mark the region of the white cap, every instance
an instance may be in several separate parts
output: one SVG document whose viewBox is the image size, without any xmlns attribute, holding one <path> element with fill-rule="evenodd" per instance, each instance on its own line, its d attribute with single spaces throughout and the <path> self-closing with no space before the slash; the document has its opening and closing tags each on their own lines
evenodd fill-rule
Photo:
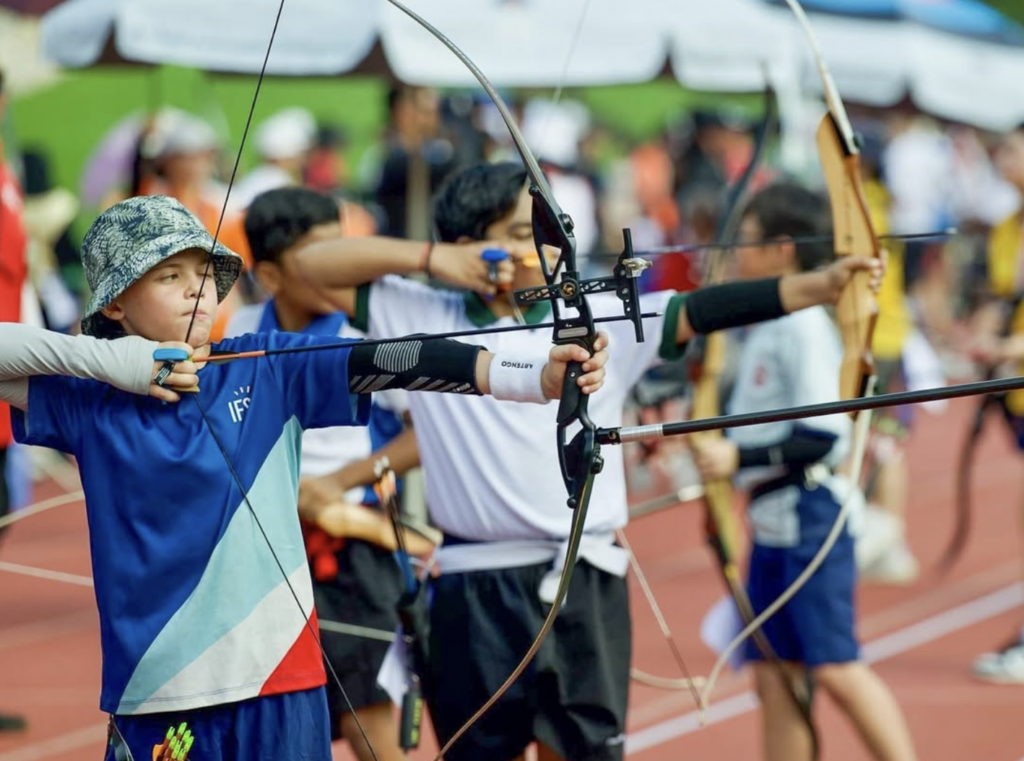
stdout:
<svg viewBox="0 0 1024 761">
<path fill-rule="evenodd" d="M 294 107 L 280 111 L 261 123 L 255 134 L 255 146 L 262 157 L 269 160 L 293 158 L 311 149 L 314 143 L 316 134 L 316 120 L 308 110 L 300 107 Z"/>
<path fill-rule="evenodd" d="M 215 150 L 218 146 L 217 136 L 213 128 L 204 120 L 194 115 L 176 108 L 164 108 L 156 116 L 153 127 L 142 146 L 142 152 L 145 157 L 153 159 L 179 154 L 200 153 Z"/>
</svg>

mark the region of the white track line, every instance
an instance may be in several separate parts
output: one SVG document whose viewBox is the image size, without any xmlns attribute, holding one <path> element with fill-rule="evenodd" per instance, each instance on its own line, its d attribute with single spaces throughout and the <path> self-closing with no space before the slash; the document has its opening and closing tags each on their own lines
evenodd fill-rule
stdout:
<svg viewBox="0 0 1024 761">
<path fill-rule="evenodd" d="M 31 516 L 63 505 L 72 504 L 83 501 L 85 496 L 83 491 L 79 490 L 44 500 L 20 509 L 0 518 L 0 529 Z"/>
<path fill-rule="evenodd" d="M 65 583 L 88 587 L 94 587 L 93 579 L 89 576 L 68 573 L 18 564 L 4 561 L 0 561 L 0 571 Z"/>
<path fill-rule="evenodd" d="M 23 747 L 7 753 L 0 754 L 0 761 L 37 761 L 73 751 L 90 746 L 94 749 L 99 749 L 106 740 L 107 724 L 104 722 Z"/>
<path fill-rule="evenodd" d="M 869 663 L 882 661 L 1024 605 L 1024 583 L 1015 583 L 891 633 L 866 644 L 862 649 L 864 660 Z M 637 753 L 666 743 L 702 728 L 695 710 L 683 715 L 663 721 L 629 734 L 626 741 L 626 753 Z M 706 715 L 705 726 L 711 726 L 750 712 L 759 707 L 755 693 L 749 690 L 712 704 Z"/>
</svg>

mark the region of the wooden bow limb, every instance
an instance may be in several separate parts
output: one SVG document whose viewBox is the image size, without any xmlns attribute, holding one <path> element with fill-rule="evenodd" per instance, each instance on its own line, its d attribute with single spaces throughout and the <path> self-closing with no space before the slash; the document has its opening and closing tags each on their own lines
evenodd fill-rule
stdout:
<svg viewBox="0 0 1024 761">
<path fill-rule="evenodd" d="M 817 142 L 832 212 L 836 256 L 858 256 L 882 259 L 881 247 L 875 234 L 861 184 L 859 154 L 853 153 L 841 140 L 841 132 L 832 114 L 825 114 L 817 131 Z M 875 364 L 871 349 L 871 342 L 878 316 L 878 305 L 870 286 L 870 273 L 864 269 L 852 274 L 851 279 L 841 294 L 836 307 L 836 316 L 843 344 L 843 356 L 840 371 L 840 399 L 851 399 L 865 395 L 868 379 L 875 375 Z"/>
</svg>

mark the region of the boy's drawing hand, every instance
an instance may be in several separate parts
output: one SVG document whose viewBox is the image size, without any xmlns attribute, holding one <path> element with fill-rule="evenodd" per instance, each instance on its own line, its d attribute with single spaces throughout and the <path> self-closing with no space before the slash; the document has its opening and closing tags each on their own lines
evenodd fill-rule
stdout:
<svg viewBox="0 0 1024 761">
<path fill-rule="evenodd" d="M 175 363 L 172 371 L 164 380 L 162 385 L 156 385 L 156 377 L 164 365 L 163 361 L 154 362 L 151 375 L 152 382 L 149 387 L 149 396 L 168 402 L 180 402 L 180 393 L 197 391 L 198 382 L 197 367 L 193 361 L 189 360 Z M 191 346 L 182 342 L 165 342 L 158 345 L 160 349 L 185 349 L 191 357 L 193 350 Z"/>
<path fill-rule="evenodd" d="M 594 394 L 603 384 L 606 372 L 605 366 L 609 358 L 608 348 L 609 336 L 602 332 L 597 334 L 594 346 L 595 352 L 592 357 L 583 347 L 574 344 L 556 345 L 550 350 L 548 363 L 544 367 L 541 380 L 544 393 L 548 399 L 557 399 L 561 397 L 564 378 L 569 362 L 582 362 L 583 375 L 575 380 L 585 394 Z"/>
<path fill-rule="evenodd" d="M 436 244 L 430 258 L 429 275 L 453 287 L 467 289 L 484 296 L 493 296 L 500 290 L 507 290 L 513 281 L 515 270 L 512 258 L 492 264 L 481 259 L 482 252 L 487 249 L 503 248 L 501 244 L 490 242 L 475 242 L 463 244 Z M 496 271 L 496 276 L 492 281 L 491 272 L 493 266 Z"/>
</svg>

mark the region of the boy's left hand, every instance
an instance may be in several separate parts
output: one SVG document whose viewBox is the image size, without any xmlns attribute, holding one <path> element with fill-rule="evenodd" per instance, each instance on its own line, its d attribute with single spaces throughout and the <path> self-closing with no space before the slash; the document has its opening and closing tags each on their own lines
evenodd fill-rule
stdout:
<svg viewBox="0 0 1024 761">
<path fill-rule="evenodd" d="M 874 295 L 879 292 L 886 271 L 887 251 L 883 250 L 882 258 L 855 256 L 845 256 L 839 257 L 824 270 L 827 280 L 827 297 L 824 303 L 836 303 L 854 273 L 862 271 L 868 271 L 870 277 L 869 284 Z"/>
<path fill-rule="evenodd" d="M 729 439 L 722 438 L 704 438 L 699 444 L 692 444 L 695 462 L 704 480 L 713 480 L 731 477 L 738 470 L 739 460 L 739 450 L 737 445 Z"/>
<path fill-rule="evenodd" d="M 596 392 L 603 384 L 605 376 L 605 366 L 609 357 L 607 349 L 609 339 L 606 333 L 597 333 L 594 345 L 595 352 L 592 357 L 583 347 L 574 344 L 556 345 L 550 350 L 548 363 L 544 367 L 541 380 L 544 393 L 547 399 L 560 399 L 562 392 L 563 384 L 568 364 L 573 361 L 582 363 L 583 374 L 575 380 L 583 393 L 588 395 Z"/>
</svg>

